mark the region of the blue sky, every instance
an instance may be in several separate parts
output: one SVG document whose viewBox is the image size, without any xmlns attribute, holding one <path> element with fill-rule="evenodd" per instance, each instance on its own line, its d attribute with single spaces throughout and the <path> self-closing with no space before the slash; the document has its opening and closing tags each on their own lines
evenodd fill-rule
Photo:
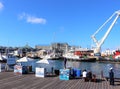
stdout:
<svg viewBox="0 0 120 89">
<path fill-rule="evenodd" d="M 0 0 L 0 45 L 3 46 L 24 46 L 27 42 L 30 46 L 34 47 L 35 45 L 42 44 L 48 44 L 48 45 L 54 42 L 62 42 L 60 43 L 66 42 L 71 45 L 75 45 L 80 46 L 85 48 L 86 47 L 90 48 L 92 43 L 91 36 L 110 16 L 116 11 L 120 9 L 120 1 L 118 0 Z M 108 48 L 113 49 L 119 47 L 120 47 L 120 42 L 119 38 L 120 30 L 120 21 L 119 19 L 113 28 L 110 34 L 102 46 L 102 48 Z M 97 34 L 97 39 L 100 40 L 103 36 L 107 30 L 107 28 L 104 28 L 103 32 L 99 32 L 99 34 Z M 108 27 L 109 25 L 111 23 L 108 23 Z"/>
</svg>

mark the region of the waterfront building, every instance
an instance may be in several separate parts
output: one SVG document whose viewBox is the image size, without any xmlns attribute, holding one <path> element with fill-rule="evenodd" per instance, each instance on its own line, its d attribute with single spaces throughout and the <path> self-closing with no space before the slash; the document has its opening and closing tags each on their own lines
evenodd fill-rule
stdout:
<svg viewBox="0 0 120 89">
<path fill-rule="evenodd" d="M 49 45 L 37 45 L 36 44 L 35 49 L 40 50 L 51 50 L 51 46 Z"/>
<path fill-rule="evenodd" d="M 115 50 L 106 49 L 106 50 L 101 52 L 101 56 L 109 56 L 114 54 Z"/>
<path fill-rule="evenodd" d="M 49 45 L 37 45 L 36 44 L 35 49 L 37 49 L 37 55 L 41 58 L 47 55 L 48 55 L 55 58 L 58 57 L 62 57 L 62 56 L 66 51 L 70 49 L 70 45 L 69 47 L 68 43 L 52 43 Z"/>
</svg>

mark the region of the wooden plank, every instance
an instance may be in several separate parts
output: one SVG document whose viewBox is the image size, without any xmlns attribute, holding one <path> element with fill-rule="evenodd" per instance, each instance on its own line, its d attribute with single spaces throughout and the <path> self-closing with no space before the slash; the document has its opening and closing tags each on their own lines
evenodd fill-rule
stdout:
<svg viewBox="0 0 120 89">
<path fill-rule="evenodd" d="M 17 75 L 16 74 L 15 76 L 13 72 L 1 72 L 0 75 L 0 89 L 120 89 L 120 79 L 115 79 L 115 84 L 114 86 L 110 85 L 109 86 L 109 81 L 106 80 L 97 82 L 84 82 L 84 80 L 82 79 L 78 79 L 64 80 L 60 80 L 59 77 L 49 77 L 41 78 L 35 77 L 35 74 L 26 74 L 21 76 Z"/>
</svg>

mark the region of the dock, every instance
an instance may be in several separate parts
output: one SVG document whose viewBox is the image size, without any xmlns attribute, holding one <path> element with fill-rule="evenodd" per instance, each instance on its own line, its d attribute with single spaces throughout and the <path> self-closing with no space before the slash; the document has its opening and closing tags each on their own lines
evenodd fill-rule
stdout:
<svg viewBox="0 0 120 89">
<path fill-rule="evenodd" d="M 12 72 L 0 72 L 0 89 L 120 89 L 120 81 L 119 79 L 115 80 L 115 85 L 113 86 L 114 85 L 109 85 L 109 81 L 108 81 L 105 79 L 102 80 L 98 82 L 83 82 L 85 81 L 81 78 L 66 80 L 61 80 L 60 81 L 59 76 L 54 76 L 42 78 L 35 77 L 35 74 L 29 74 L 17 75 Z"/>
</svg>

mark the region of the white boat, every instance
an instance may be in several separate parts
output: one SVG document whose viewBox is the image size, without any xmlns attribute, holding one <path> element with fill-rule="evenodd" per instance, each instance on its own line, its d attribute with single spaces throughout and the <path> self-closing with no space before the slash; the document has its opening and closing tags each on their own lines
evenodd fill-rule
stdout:
<svg viewBox="0 0 120 89">
<path fill-rule="evenodd" d="M 74 55 L 74 51 L 70 51 L 66 53 L 62 56 L 68 59 L 79 59 L 81 58 L 77 55 Z"/>
<path fill-rule="evenodd" d="M 2 63 L 6 63 L 8 58 L 7 56 L 3 55 L 2 56 L 0 52 L 0 62 Z"/>
</svg>

